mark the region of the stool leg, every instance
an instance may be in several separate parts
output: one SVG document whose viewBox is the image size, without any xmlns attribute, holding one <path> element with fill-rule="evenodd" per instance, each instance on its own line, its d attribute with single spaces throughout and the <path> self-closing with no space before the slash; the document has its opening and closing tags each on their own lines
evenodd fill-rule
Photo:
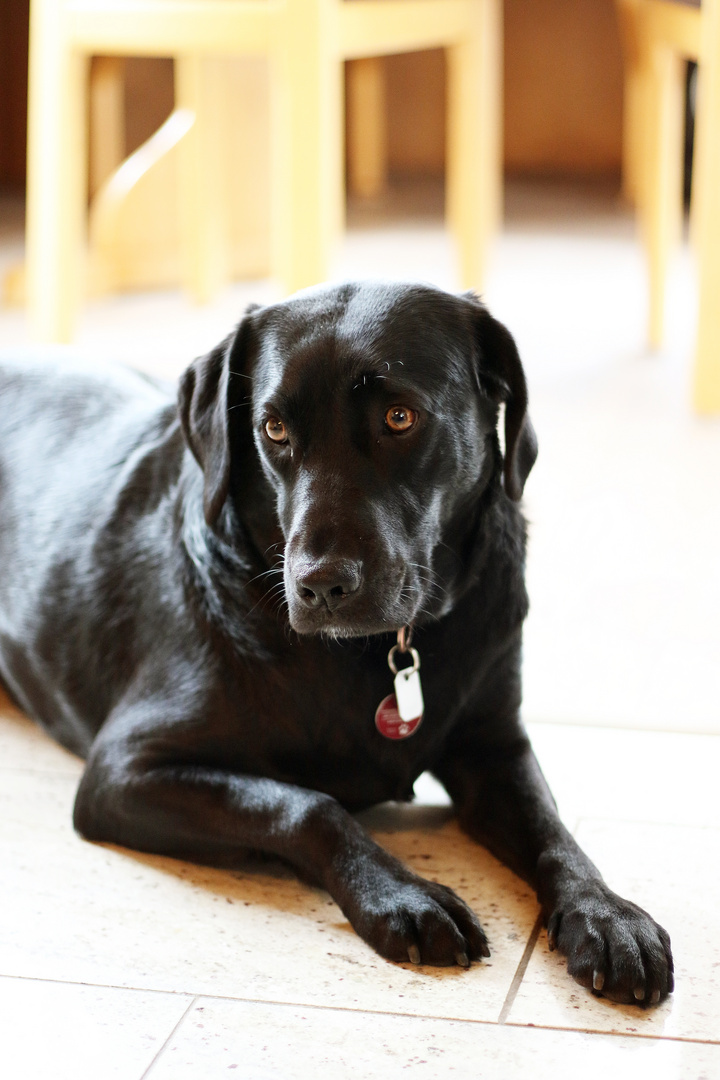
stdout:
<svg viewBox="0 0 720 1080">
<path fill-rule="evenodd" d="M 86 108 L 87 59 L 70 49 L 64 33 L 63 4 L 58 0 L 33 0 L 31 15 L 28 130 L 27 251 L 27 292 L 29 319 L 33 336 L 42 341 L 69 341 L 73 335 L 84 273 L 83 248 L 87 193 L 87 131 Z"/>
<path fill-rule="evenodd" d="M 694 404 L 698 411 L 704 413 L 720 413 L 720 312 L 718 306 L 720 295 L 720 3 L 716 0 L 703 0 L 703 35 L 700 71 L 701 84 L 698 102 L 696 173 L 694 190 L 697 194 L 697 227 L 694 231 L 698 251 L 699 309 L 694 378 Z"/>
<path fill-rule="evenodd" d="M 624 72 L 622 134 L 622 194 L 630 204 L 639 207 L 641 195 L 641 185 L 643 138 L 645 123 L 644 108 L 646 96 L 641 63 L 640 28 L 638 13 L 638 0 L 617 0 L 617 10 L 622 48 Z"/>
<path fill-rule="evenodd" d="M 500 221 L 502 196 L 501 132 L 501 62 L 502 38 L 500 10 L 497 0 L 478 0 L 475 33 L 467 41 L 447 49 L 448 65 L 447 105 L 448 113 L 447 171 L 447 216 L 455 236 L 460 258 L 460 277 L 463 287 L 479 290 L 483 288 L 489 242 Z"/>
<path fill-rule="evenodd" d="M 344 109 L 343 66 L 333 42 L 332 4 L 327 0 L 287 0 L 287 17 L 283 25 L 283 37 L 273 59 L 274 69 L 271 98 L 272 156 L 272 246 L 274 271 L 288 293 L 319 282 L 327 276 L 331 249 L 342 227 L 344 216 Z"/>
<path fill-rule="evenodd" d="M 124 160 L 126 143 L 124 110 L 125 59 L 118 57 L 94 57 L 91 63 L 89 85 L 90 123 L 89 140 L 89 185 L 91 199 L 100 187 Z"/>
<path fill-rule="evenodd" d="M 646 95 L 642 77 L 637 65 L 626 67 L 624 82 L 622 149 L 622 194 L 627 202 L 639 209 L 642 197 L 640 178 L 643 166 L 641 154 L 643 141 L 642 132 L 645 121 L 643 107 Z"/>
<path fill-rule="evenodd" d="M 194 117 L 192 126 L 178 146 L 179 176 L 179 202 L 182 275 L 183 285 L 197 303 L 207 303 L 228 280 L 228 196 L 224 154 L 226 123 L 224 119 L 227 99 L 222 65 L 212 58 L 186 56 L 175 59 L 175 109 L 187 109 Z"/>
<path fill-rule="evenodd" d="M 653 50 L 648 90 L 651 100 L 648 112 L 649 149 L 643 185 L 642 205 L 648 261 L 650 302 L 649 315 L 649 339 L 653 347 L 661 346 L 663 336 L 665 297 L 668 267 L 672 251 L 679 241 L 682 230 L 682 165 L 684 61 L 669 49 L 659 47 Z"/>
<path fill-rule="evenodd" d="M 385 78 L 383 62 L 379 56 L 349 61 L 347 66 L 348 124 L 348 187 L 353 194 L 366 198 L 379 196 L 386 189 L 388 168 Z"/>
</svg>

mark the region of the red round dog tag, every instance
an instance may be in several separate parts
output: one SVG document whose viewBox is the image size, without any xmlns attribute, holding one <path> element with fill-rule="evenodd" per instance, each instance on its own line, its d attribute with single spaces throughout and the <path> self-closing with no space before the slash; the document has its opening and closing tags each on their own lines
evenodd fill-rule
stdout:
<svg viewBox="0 0 720 1080">
<path fill-rule="evenodd" d="M 390 694 L 382 700 L 376 711 L 375 718 L 376 728 L 384 737 L 395 740 L 404 739 L 414 734 L 423 719 L 422 714 L 410 720 L 403 720 L 398 713 L 396 698 L 395 694 Z"/>
</svg>

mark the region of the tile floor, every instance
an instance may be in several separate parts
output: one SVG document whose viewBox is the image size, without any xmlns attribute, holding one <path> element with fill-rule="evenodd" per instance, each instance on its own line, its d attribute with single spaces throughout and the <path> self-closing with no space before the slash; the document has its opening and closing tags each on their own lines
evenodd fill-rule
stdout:
<svg viewBox="0 0 720 1080">
<path fill-rule="evenodd" d="M 381 806 L 363 817 L 378 840 L 420 872 L 450 884 L 480 912 L 492 947 L 492 959 L 463 972 L 387 964 L 360 943 L 332 902 L 275 867 L 230 874 L 80 841 L 71 830 L 70 813 L 80 766 L 0 697 L 0 1068 L 7 1079 L 115 1080 L 240 1076 L 249 1080 L 406 1076 L 487 1078 L 645 1076 L 682 1080 L 720 1079 L 720 797 L 720 559 L 720 421 L 695 419 L 686 404 L 692 333 L 692 277 L 686 254 L 674 268 L 666 350 L 652 358 L 642 349 L 644 275 L 631 219 L 608 191 L 513 185 L 488 284 L 488 304 L 515 331 L 525 360 L 542 453 L 526 493 L 532 534 L 529 576 L 533 608 L 526 637 L 526 713 L 535 746 L 565 819 L 614 887 L 650 909 L 673 936 L 678 973 L 676 994 L 654 1012 L 616 1006 L 593 998 L 570 981 L 537 924 L 537 903 L 525 885 L 459 833 L 438 785 L 422 777 L 412 807 Z M 275 296 L 271 281 L 233 287 L 209 309 L 192 309 L 176 294 L 109 299 L 85 311 L 78 346 L 171 373 L 222 337 L 247 301 Z M 384 276 L 418 277 L 454 288 L 451 247 L 438 221 L 436 193 L 429 192 L 401 219 L 391 203 L 373 223 L 360 211 L 337 260 L 336 276 L 364 276 L 380 265 Z M 0 199 L 0 272 L 22 253 L 19 209 Z M 0 347 L 27 343 L 22 313 L 0 309 Z"/>
</svg>

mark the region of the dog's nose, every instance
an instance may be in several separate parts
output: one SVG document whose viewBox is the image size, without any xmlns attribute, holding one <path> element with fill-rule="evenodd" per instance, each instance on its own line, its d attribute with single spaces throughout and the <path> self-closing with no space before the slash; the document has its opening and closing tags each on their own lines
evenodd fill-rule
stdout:
<svg viewBox="0 0 720 1080">
<path fill-rule="evenodd" d="M 313 564 L 296 574 L 296 591 L 301 602 L 308 608 L 317 608 L 324 604 L 331 612 L 336 610 L 347 598 L 359 590 L 362 580 L 362 571 L 360 562 L 328 560 Z"/>
</svg>

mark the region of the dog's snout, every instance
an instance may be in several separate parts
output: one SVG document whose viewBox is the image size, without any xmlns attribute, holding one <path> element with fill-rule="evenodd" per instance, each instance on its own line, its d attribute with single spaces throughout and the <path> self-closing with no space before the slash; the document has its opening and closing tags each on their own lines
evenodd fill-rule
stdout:
<svg viewBox="0 0 720 1080">
<path fill-rule="evenodd" d="M 362 582 L 362 568 L 360 562 L 348 561 L 324 560 L 304 567 L 296 575 L 296 591 L 301 602 L 308 608 L 317 608 L 323 605 L 330 611 L 334 611 L 350 596 L 358 591 Z"/>
</svg>

